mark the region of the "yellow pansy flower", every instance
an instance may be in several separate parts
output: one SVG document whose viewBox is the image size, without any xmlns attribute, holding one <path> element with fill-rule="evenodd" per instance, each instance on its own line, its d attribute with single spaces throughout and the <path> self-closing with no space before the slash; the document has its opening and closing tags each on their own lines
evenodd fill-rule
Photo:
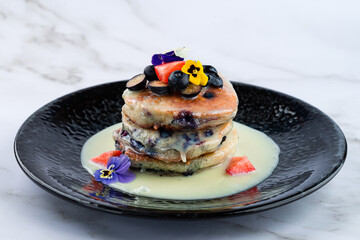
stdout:
<svg viewBox="0 0 360 240">
<path fill-rule="evenodd" d="M 204 73 L 203 68 L 203 67 L 200 61 L 187 60 L 181 69 L 181 71 L 189 75 L 189 81 L 194 84 L 196 85 L 200 85 L 201 84 L 203 86 L 207 85 L 208 80 L 208 76 Z"/>
</svg>

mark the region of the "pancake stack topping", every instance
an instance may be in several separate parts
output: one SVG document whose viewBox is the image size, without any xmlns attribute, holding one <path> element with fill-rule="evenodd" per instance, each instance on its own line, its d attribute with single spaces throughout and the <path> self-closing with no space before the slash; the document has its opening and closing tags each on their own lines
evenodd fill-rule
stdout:
<svg viewBox="0 0 360 240">
<path fill-rule="evenodd" d="M 161 54 L 153 55 L 151 65 L 147 66 L 142 74 L 136 75 L 127 82 L 127 90 L 124 91 L 123 96 L 125 103 L 122 109 L 122 127 L 113 133 L 116 148 L 128 156 L 131 162 L 131 168 L 143 171 L 155 171 L 162 174 L 177 174 L 190 175 L 202 169 L 220 164 L 233 155 L 238 138 L 237 132 L 233 127 L 232 119 L 236 116 L 238 101 L 237 96 L 230 82 L 222 77 L 212 65 L 202 65 L 201 61 L 189 60 L 184 61 L 186 48 L 181 48 Z"/>
</svg>

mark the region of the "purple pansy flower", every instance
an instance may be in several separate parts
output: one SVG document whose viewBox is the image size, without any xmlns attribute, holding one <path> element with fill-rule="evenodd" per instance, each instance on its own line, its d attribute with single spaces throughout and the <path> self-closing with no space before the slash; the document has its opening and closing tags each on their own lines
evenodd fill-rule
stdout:
<svg viewBox="0 0 360 240">
<path fill-rule="evenodd" d="M 175 51 L 170 51 L 163 54 L 154 54 L 152 58 L 152 63 L 154 66 L 164 64 L 162 63 L 167 63 L 177 61 L 183 61 L 184 59 L 184 58 L 177 55 L 176 55 Z"/>
<path fill-rule="evenodd" d="M 129 171 L 129 168 L 131 164 L 130 159 L 124 154 L 123 154 L 118 157 L 112 157 L 108 160 L 107 167 L 106 169 L 100 169 L 96 171 L 95 171 L 94 175 L 96 180 L 108 185 L 114 183 L 119 182 L 124 183 L 128 183 L 134 180 L 136 176 L 135 174 Z"/>
</svg>

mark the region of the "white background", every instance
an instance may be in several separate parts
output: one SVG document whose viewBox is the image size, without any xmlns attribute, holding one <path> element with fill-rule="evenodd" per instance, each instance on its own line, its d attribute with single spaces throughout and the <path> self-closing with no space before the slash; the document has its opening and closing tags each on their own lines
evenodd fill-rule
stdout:
<svg viewBox="0 0 360 240">
<path fill-rule="evenodd" d="M 359 239 L 360 208 L 359 204 L 360 166 L 360 111 L 360 3 L 356 1 L 167 1 L 14 1 L 0 0 L 0 177 L 0 239 L 160 239 L 338 239 Z M 246 216 L 206 221 L 161 221 L 115 216 L 74 205 L 45 192 L 26 177 L 17 164 L 13 152 L 13 141 L 17 131 L 29 115 L 48 102 L 65 94 L 89 86 L 128 78 L 142 71 L 150 62 L 152 54 L 175 48 L 186 45 L 189 49 L 189 59 L 198 59 L 204 64 L 212 64 L 228 79 L 270 88 L 295 96 L 321 109 L 338 123 L 347 137 L 349 151 L 345 166 L 332 181 L 318 191 L 303 199 L 272 210 Z"/>
</svg>

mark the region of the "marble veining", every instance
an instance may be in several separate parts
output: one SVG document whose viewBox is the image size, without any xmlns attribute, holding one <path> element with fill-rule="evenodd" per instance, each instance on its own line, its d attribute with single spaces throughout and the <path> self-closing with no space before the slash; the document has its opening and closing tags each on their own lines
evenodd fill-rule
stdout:
<svg viewBox="0 0 360 240">
<path fill-rule="evenodd" d="M 1 239 L 76 239 L 141 239 L 145 238 L 170 239 L 302 239 L 358 239 L 360 235 L 359 225 L 360 219 L 359 191 L 360 177 L 360 129 L 359 125 L 360 55 L 360 16 L 358 12 L 360 5 L 358 1 L 251 1 L 197 1 L 185 0 L 180 3 L 162 0 L 150 1 L 67 1 L 23 0 L 12 1 L 0 0 L 0 122 L 0 146 L 2 159 L 0 163 L 0 209 Z M 94 85 L 128 78 L 142 71 L 150 62 L 150 58 L 153 53 L 165 51 L 180 46 L 186 46 L 190 49 L 189 58 L 197 58 L 205 64 L 212 64 L 229 79 L 266 87 L 292 95 L 317 107 L 334 119 L 342 129 L 348 139 L 348 157 L 342 170 L 330 183 L 314 193 L 296 202 L 268 211 L 246 216 L 205 221 L 163 221 L 116 216 L 73 205 L 44 191 L 29 180 L 17 165 L 13 152 L 13 140 L 18 129 L 26 118 L 44 104 L 67 93 Z"/>
</svg>

